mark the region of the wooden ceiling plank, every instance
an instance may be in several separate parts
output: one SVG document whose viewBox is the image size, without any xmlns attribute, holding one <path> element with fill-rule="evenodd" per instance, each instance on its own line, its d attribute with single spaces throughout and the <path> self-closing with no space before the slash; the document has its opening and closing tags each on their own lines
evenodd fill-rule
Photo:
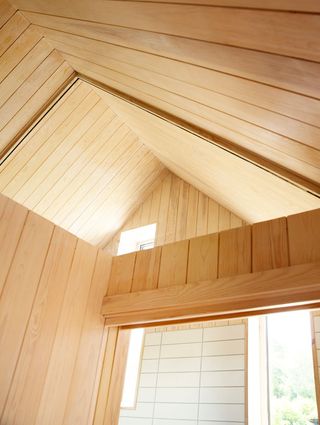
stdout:
<svg viewBox="0 0 320 425">
<path fill-rule="evenodd" d="M 267 131 L 258 127 L 206 107 L 197 103 L 187 102 L 193 111 L 185 111 L 186 100 L 174 94 L 164 91 L 160 93 L 160 89 L 135 81 L 132 85 L 127 84 L 127 81 L 118 83 L 118 80 L 123 80 L 120 74 L 116 74 L 117 79 L 110 82 L 110 75 L 105 75 L 105 68 L 99 69 L 99 73 L 92 72 L 92 63 L 84 70 L 88 76 L 107 84 L 111 83 L 114 88 L 148 104 L 151 109 L 158 108 L 171 114 L 181 120 L 187 120 L 198 128 L 205 129 L 210 133 L 231 141 L 234 146 L 247 149 L 251 152 L 274 162 L 279 165 L 288 169 L 315 182 L 319 182 L 319 172 L 317 167 L 300 160 L 302 158 L 318 166 L 318 161 L 317 157 L 319 154 L 317 150 L 302 144 Z M 81 66 L 79 66 L 79 60 L 72 58 L 71 62 L 73 67 L 77 70 L 83 69 L 83 65 L 84 61 L 81 60 Z M 140 89 L 136 90 L 139 85 L 143 85 L 143 90 L 147 89 L 150 92 L 146 94 Z M 290 152 L 292 147 L 292 155 L 282 151 L 286 149 Z M 180 106 L 176 107 L 172 102 L 179 102 Z M 204 113 L 205 117 L 199 115 L 199 112 Z M 156 92 L 158 97 L 153 96 Z M 174 100 L 169 103 L 170 98 Z"/>
<path fill-rule="evenodd" d="M 122 49 L 116 46 L 109 46 L 104 42 L 102 48 L 97 51 L 96 47 L 98 42 L 94 40 L 82 39 L 82 46 L 75 46 L 69 43 L 69 35 L 63 35 L 63 41 L 53 41 L 54 46 L 62 53 L 71 61 L 73 56 L 77 59 L 83 59 L 89 63 L 102 66 L 108 70 L 119 73 L 167 90 L 173 93 L 177 93 L 211 106 L 216 109 L 225 111 L 232 115 L 243 114 L 238 117 L 248 120 L 256 119 L 258 125 L 268 128 L 271 120 L 276 122 L 272 124 L 277 133 L 281 127 L 281 120 L 288 120 L 294 128 L 305 123 L 318 127 L 319 104 L 318 100 L 236 77 L 180 62 L 128 49 Z M 90 42 L 90 49 L 84 49 L 85 41 Z M 297 119 L 300 123 L 296 123 L 289 118 Z M 318 93 L 314 90 L 312 95 L 316 97 Z M 279 102 L 274 102 L 275 97 L 279 98 Z"/>
<path fill-rule="evenodd" d="M 133 157 L 140 146 L 136 141 L 136 136 L 132 137 L 126 127 L 120 124 L 119 131 L 113 133 L 110 139 L 112 144 L 110 154 L 110 156 L 103 156 L 98 153 L 97 157 L 101 156 L 102 161 L 97 168 L 95 160 L 87 166 L 89 174 L 85 173 L 84 175 L 87 179 L 87 184 L 82 180 L 77 179 L 69 192 L 70 198 L 70 202 L 68 208 L 61 208 L 60 212 L 53 216 L 54 221 L 58 220 L 66 226 L 70 227 L 84 211 L 95 199 L 101 199 L 101 194 L 106 195 L 114 186 L 113 179 L 116 179 L 118 172 L 124 164 L 128 161 L 128 157 Z M 117 145 L 114 150 L 115 143 Z"/>
<path fill-rule="evenodd" d="M 40 65 L 45 61 L 52 51 L 52 49 L 46 41 L 43 39 L 36 44 L 34 46 L 31 50 L 13 70 L 10 73 L 1 83 L 0 86 L 1 91 L 0 108 L 7 102 L 10 97 L 14 95 L 14 94 Z"/>
<path fill-rule="evenodd" d="M 52 103 L 66 86 L 71 83 L 75 76 L 74 70 L 65 61 L 61 61 L 59 66 L 57 68 L 51 75 L 47 75 L 47 79 L 45 81 L 31 97 L 25 105 L 23 105 L 16 115 L 11 119 L 6 127 L 0 133 L 1 138 L 6 141 L 7 146 L 6 151 L 18 141 L 30 128 L 41 115 L 49 108 Z"/>
<path fill-rule="evenodd" d="M 159 173 L 163 167 L 155 157 L 144 148 L 141 148 L 126 164 L 112 181 L 114 187 L 108 197 L 95 200 L 85 212 L 85 220 L 81 225 L 78 219 L 70 228 L 70 232 L 76 232 L 85 237 L 89 235 L 95 241 L 101 237 L 101 231 L 99 227 L 102 225 L 105 229 L 108 225 L 112 230 L 118 230 L 123 223 L 119 219 L 121 216 L 120 210 L 124 211 L 128 204 L 134 205 L 144 192 L 144 190 L 148 190 L 151 183 Z M 107 224 L 105 221 L 106 212 L 110 213 L 110 218 Z M 88 210 L 93 209 L 94 212 L 88 216 Z M 84 227 L 84 222 L 89 224 Z"/>
<path fill-rule="evenodd" d="M 0 83 L 5 79 L 16 66 L 18 66 L 40 40 L 42 37 L 41 32 L 32 26 L 29 26 L 26 30 L 8 49 L 4 54 L 0 56 Z"/>
<path fill-rule="evenodd" d="M 79 20 L 83 19 L 118 26 L 141 29 L 147 31 L 162 33 L 203 40 L 216 43 L 236 46 L 256 50 L 319 61 L 320 57 L 320 51 L 316 41 L 319 29 L 317 15 L 307 14 L 251 10 L 247 9 L 233 9 L 214 7 L 201 7 L 194 5 L 187 5 L 110 1 L 96 0 L 94 9 L 87 0 L 79 0 L 75 3 L 67 3 L 63 0 L 58 0 L 46 3 L 35 0 L 15 0 L 15 5 L 24 10 L 53 15 L 63 16 Z M 290 43 L 283 41 L 290 39 Z M 280 27 L 282 31 L 277 31 Z M 308 28 L 307 33 L 304 28 Z"/>
<path fill-rule="evenodd" d="M 203 68 L 203 74 L 206 70 L 215 71 L 215 78 L 223 77 L 223 73 L 227 74 L 224 78 L 237 76 L 244 78 L 243 85 L 248 79 L 252 82 L 260 82 L 273 87 L 285 89 L 292 92 L 304 94 L 313 97 L 319 97 L 320 87 L 317 76 L 319 72 L 319 64 L 312 62 L 228 46 L 214 44 L 172 36 L 149 33 L 146 38 L 144 31 L 109 26 L 92 22 L 82 21 L 75 21 L 61 17 L 49 16 L 44 16 L 40 14 L 27 13 L 26 15 L 39 29 L 49 39 L 53 42 L 58 41 L 64 42 L 103 54 L 106 49 L 112 55 L 117 50 L 124 51 L 124 57 L 130 57 L 136 53 L 141 56 L 151 54 L 158 57 L 159 62 L 170 59 L 181 62 L 180 68 L 186 65 L 191 68 L 193 64 Z M 236 90 L 236 86 L 232 86 L 233 90 Z"/>
<path fill-rule="evenodd" d="M 11 2 L 10 4 L 7 0 L 1 0 L 0 3 L 0 28 L 4 25 L 5 25 L 8 20 L 13 16 L 16 11 L 16 9 L 12 6 Z"/>
<path fill-rule="evenodd" d="M 98 101 L 95 105 L 86 115 L 86 116 L 82 121 L 83 124 L 86 120 L 87 125 L 82 133 L 80 128 L 78 133 L 67 138 L 41 165 L 36 171 L 30 180 L 25 184 L 35 188 L 28 195 L 23 203 L 39 214 L 41 210 L 37 208 L 38 203 L 42 200 L 46 193 L 50 191 L 56 185 L 57 181 L 72 166 L 73 162 L 77 159 L 77 155 L 80 155 L 82 150 L 86 148 L 88 144 L 92 142 L 93 133 L 97 122 L 105 110 L 105 105 Z M 21 197 L 23 188 L 16 194 Z M 34 177 L 37 183 L 32 182 Z"/>
<path fill-rule="evenodd" d="M 203 141 L 199 143 L 195 136 L 157 117 L 101 91 L 99 91 L 109 105 L 126 119 L 128 123 L 154 153 L 170 168 L 174 165 L 174 172 L 194 185 L 211 197 L 232 210 L 247 221 L 258 221 L 292 213 L 295 208 L 300 209 L 305 202 L 309 205 L 309 209 L 316 208 L 320 204 L 318 199 L 253 165 L 240 159 L 221 149 Z M 197 156 L 193 152 L 193 146 L 197 146 Z M 181 143 L 183 139 L 183 156 L 181 152 Z M 242 184 L 241 189 L 237 189 L 238 184 Z M 265 193 L 269 201 L 266 203 Z M 193 162 L 187 159 L 193 157 Z M 250 198 L 250 207 L 247 203 Z M 230 187 L 234 188 L 231 192 Z M 259 192 L 262 196 L 260 199 Z"/>
<path fill-rule="evenodd" d="M 77 105 L 76 101 L 79 102 L 77 89 L 81 83 L 84 88 L 86 86 L 79 81 L 68 90 L 59 103 L 54 106 L 51 114 L 47 114 L 37 125 L 35 130 L 24 137 L 14 151 L 11 152 L 10 155 L 1 166 L 0 175 L 0 190 L 3 190 L 14 178 L 19 171 L 35 154 L 39 148 L 52 134 Z M 32 139 L 32 143 L 28 142 Z"/>
<path fill-rule="evenodd" d="M 3 26 L 0 30 L 0 56 L 2 56 L 10 47 L 28 27 L 30 23 L 20 12 L 16 12 Z"/>
<path fill-rule="evenodd" d="M 32 163 L 27 163 L 20 171 L 17 175 L 15 181 L 10 182 L 4 192 L 7 196 L 16 198 L 16 195 L 23 189 L 21 202 L 27 194 L 23 192 L 27 190 L 28 193 L 28 186 L 24 188 L 26 182 L 36 178 L 34 176 L 41 164 L 54 152 L 56 148 L 63 144 L 63 142 L 67 136 L 71 135 L 72 138 L 72 132 L 82 131 L 80 130 L 88 123 L 85 121 L 82 127 L 78 128 L 77 125 L 83 118 L 84 120 L 87 113 L 98 101 L 98 97 L 90 94 L 86 98 L 87 102 L 82 102 L 72 113 L 59 127 L 49 139 L 49 141 L 45 146 L 41 146 L 37 153 L 37 155 L 33 157 Z M 32 190 L 29 186 L 29 191 Z"/>
<path fill-rule="evenodd" d="M 55 170 L 57 179 L 51 189 L 45 193 L 42 194 L 41 198 L 35 207 L 35 209 L 39 214 L 43 214 L 50 209 L 50 205 L 55 202 L 56 198 L 60 195 L 64 188 L 72 184 L 73 182 L 82 171 L 88 161 L 90 161 L 99 149 L 103 139 L 102 138 L 106 128 L 115 115 L 108 109 L 97 121 L 90 129 L 90 140 L 87 134 L 79 140 L 79 141 L 67 155 L 71 157 L 69 165 L 64 164 L 65 171 L 61 176 L 61 168 L 62 162 L 58 163 Z M 89 145 L 83 147 L 83 151 L 80 151 L 78 159 L 74 152 L 74 151 L 78 151 L 77 145 L 82 150 L 80 143 L 85 138 Z M 48 186 L 47 177 L 42 185 L 46 187 Z"/>
</svg>

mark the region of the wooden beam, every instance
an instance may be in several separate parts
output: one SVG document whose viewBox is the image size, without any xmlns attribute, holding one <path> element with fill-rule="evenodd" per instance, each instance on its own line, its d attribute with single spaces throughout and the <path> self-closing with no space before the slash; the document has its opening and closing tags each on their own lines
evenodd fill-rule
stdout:
<svg viewBox="0 0 320 425">
<path fill-rule="evenodd" d="M 215 315 L 240 313 L 246 315 L 253 311 L 257 314 L 262 310 L 283 307 L 289 307 L 320 302 L 320 262 L 300 265 L 224 278 L 198 283 L 161 288 L 155 290 L 143 291 L 110 297 L 105 297 L 102 308 L 102 313 L 105 317 L 107 325 L 129 325 L 163 321 L 180 318 L 194 318 L 204 316 L 214 317 Z"/>
</svg>

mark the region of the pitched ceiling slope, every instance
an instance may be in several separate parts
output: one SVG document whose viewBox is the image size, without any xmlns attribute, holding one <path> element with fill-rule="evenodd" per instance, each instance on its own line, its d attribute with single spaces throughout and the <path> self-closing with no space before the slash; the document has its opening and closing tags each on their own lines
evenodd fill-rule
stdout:
<svg viewBox="0 0 320 425">
<path fill-rule="evenodd" d="M 105 101 L 128 125 L 157 157 L 164 164 L 174 173 L 248 222 L 253 223 L 320 207 L 320 199 L 290 183 L 200 138 L 140 108 L 114 96 L 96 87 L 96 90 Z"/>
<path fill-rule="evenodd" d="M 136 208 L 164 177 L 168 172 L 157 158 L 140 142 L 138 138 L 92 89 L 89 84 L 77 81 L 23 140 L 5 161 L 0 170 L 0 192 L 11 198 L 79 237 L 95 245 L 105 245 Z"/>
<path fill-rule="evenodd" d="M 1 0 L 0 5 L 0 158 L 24 133 L 35 120 L 70 82 L 75 75 L 74 71 L 58 52 L 45 40 L 40 32 L 32 26 L 28 20 L 20 13 L 16 11 L 8 2 Z"/>
<path fill-rule="evenodd" d="M 232 149 L 269 167 L 280 171 L 305 184 L 315 183 L 314 190 L 319 190 L 320 176 L 319 128 L 320 106 L 320 45 L 318 41 L 320 28 L 320 6 L 317 0 L 300 1 L 220 0 L 193 0 L 183 1 L 157 0 L 152 2 L 95 0 L 57 0 L 49 2 L 44 0 L 12 0 L 31 22 L 35 24 L 77 71 L 125 94 L 187 122 L 200 131 L 205 130 L 223 145 L 231 143 Z"/>
</svg>

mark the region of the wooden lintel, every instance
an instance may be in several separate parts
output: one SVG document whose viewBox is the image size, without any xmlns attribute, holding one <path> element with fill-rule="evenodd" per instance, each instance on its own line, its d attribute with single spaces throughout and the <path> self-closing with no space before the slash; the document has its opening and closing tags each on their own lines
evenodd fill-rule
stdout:
<svg viewBox="0 0 320 425">
<path fill-rule="evenodd" d="M 258 314 L 262 311 L 275 308 L 285 308 L 302 305 L 314 304 L 320 302 L 320 263 L 317 262 L 240 275 L 208 281 L 184 285 L 180 285 L 120 295 L 105 297 L 102 308 L 102 312 L 108 325 L 136 325 L 185 318 L 214 317 L 218 315 L 240 313 L 244 315 L 254 312 Z"/>
</svg>

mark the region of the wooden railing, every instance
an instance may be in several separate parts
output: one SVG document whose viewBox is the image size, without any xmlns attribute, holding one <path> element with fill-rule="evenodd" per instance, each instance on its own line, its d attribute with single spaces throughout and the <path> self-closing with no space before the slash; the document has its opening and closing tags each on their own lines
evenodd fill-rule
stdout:
<svg viewBox="0 0 320 425">
<path fill-rule="evenodd" d="M 108 325 L 134 325 L 184 319 L 221 316 L 244 315 L 270 310 L 289 308 L 300 306 L 316 306 L 320 301 L 320 209 L 256 224 L 162 246 L 150 250 L 137 252 L 113 258 L 108 294 L 104 299 L 102 311 Z"/>
</svg>

